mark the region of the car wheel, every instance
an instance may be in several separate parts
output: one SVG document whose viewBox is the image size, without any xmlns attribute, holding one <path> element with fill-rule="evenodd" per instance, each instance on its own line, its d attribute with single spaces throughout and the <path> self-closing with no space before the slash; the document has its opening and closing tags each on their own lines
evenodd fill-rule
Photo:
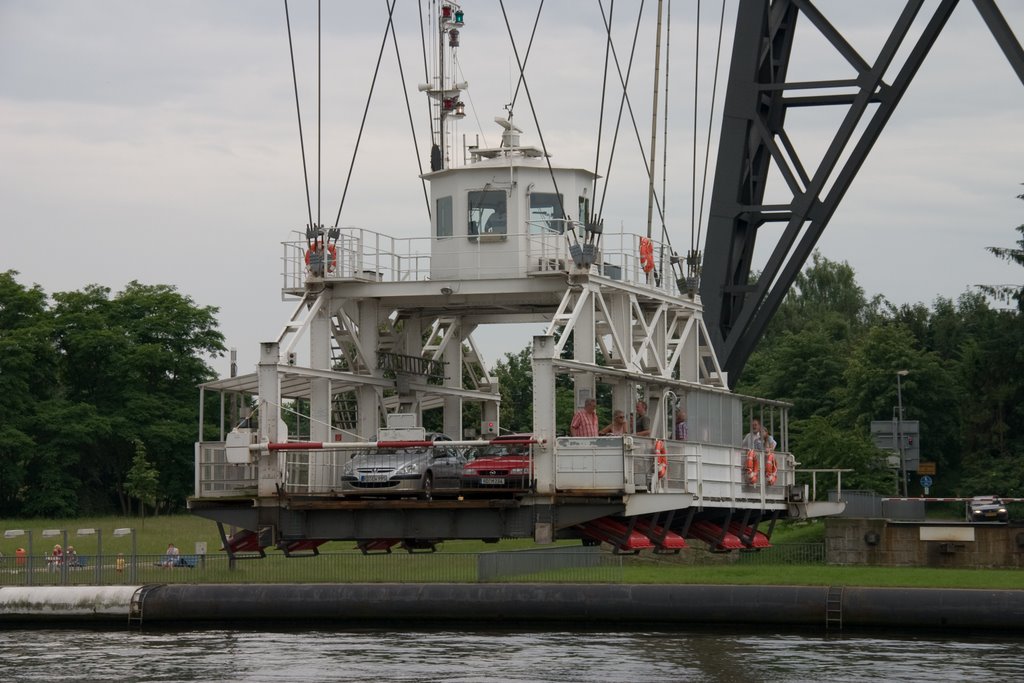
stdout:
<svg viewBox="0 0 1024 683">
<path fill-rule="evenodd" d="M 422 485 L 423 496 L 425 500 L 429 501 L 432 500 L 433 484 L 433 476 L 432 472 L 427 472 L 424 477 Z"/>
</svg>

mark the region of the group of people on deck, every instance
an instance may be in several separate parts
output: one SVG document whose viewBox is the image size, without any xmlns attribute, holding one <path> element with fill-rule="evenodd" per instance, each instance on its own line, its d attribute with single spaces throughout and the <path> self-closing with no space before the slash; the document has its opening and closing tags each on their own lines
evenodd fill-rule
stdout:
<svg viewBox="0 0 1024 683">
<path fill-rule="evenodd" d="M 634 434 L 638 436 L 649 436 L 651 432 L 651 419 L 647 413 L 648 407 L 646 402 L 642 400 L 637 400 L 634 423 L 631 427 L 623 410 L 618 409 L 613 412 L 612 422 L 600 430 L 598 426 L 597 403 L 595 399 L 589 398 L 585 402 L 583 407 L 574 414 L 570 427 L 570 435 L 576 437 L 592 437 L 596 436 Z M 681 408 L 676 411 L 676 419 L 673 437 L 679 440 L 686 440 L 688 435 L 685 409 Z"/>
<path fill-rule="evenodd" d="M 637 401 L 633 430 L 631 429 L 625 411 L 617 409 L 613 413 L 612 422 L 600 430 L 598 426 L 597 403 L 595 399 L 587 398 L 582 408 L 574 414 L 570 426 L 570 435 L 576 437 L 592 437 L 596 436 L 634 434 L 638 436 L 649 436 L 651 432 L 651 420 L 647 413 L 647 403 L 641 399 Z M 752 418 L 749 432 L 743 437 L 742 448 L 760 451 L 774 451 L 777 445 L 776 441 L 758 418 Z M 683 441 L 688 440 L 687 412 L 683 407 L 676 410 L 674 431 L 672 438 Z"/>
</svg>

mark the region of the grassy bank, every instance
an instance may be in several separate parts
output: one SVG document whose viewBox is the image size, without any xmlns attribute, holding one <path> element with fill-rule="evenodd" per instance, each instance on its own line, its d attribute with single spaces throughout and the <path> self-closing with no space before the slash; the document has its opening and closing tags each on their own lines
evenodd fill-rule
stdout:
<svg viewBox="0 0 1024 683">
<path fill-rule="evenodd" d="M 529 538 L 488 544 L 478 541 L 450 541 L 440 544 L 436 554 L 410 555 L 400 551 L 384 556 L 362 557 L 352 541 L 328 543 L 321 547 L 322 557 L 290 560 L 277 550 L 269 550 L 267 559 L 240 563 L 234 568 L 228 568 L 215 523 L 190 515 L 147 518 L 102 517 L 67 520 L 0 520 L 0 530 L 32 530 L 34 556 L 42 559 L 62 537 L 42 537 L 43 529 L 68 530 L 68 541 L 82 556 L 96 555 L 97 536 L 78 536 L 77 529 L 98 528 L 103 531 L 102 548 L 107 566 L 101 568 L 104 584 L 124 578 L 114 570 L 113 555 L 131 552 L 131 536 L 113 537 L 114 528 L 135 528 L 140 581 L 232 582 L 403 581 L 478 581 L 476 553 L 538 548 Z M 823 585 L 1006 589 L 1024 589 L 1024 575 L 1018 570 L 977 570 L 889 567 L 848 567 L 791 561 L 802 556 L 784 551 L 823 542 L 824 523 L 816 522 L 778 525 L 772 539 L 778 547 L 757 553 L 712 554 L 694 547 L 677 556 L 658 556 L 646 552 L 638 556 L 607 556 L 595 572 L 575 570 L 509 579 L 657 584 L 662 583 L 784 585 Z M 184 556 L 194 554 L 196 541 L 207 543 L 209 559 L 195 570 L 165 570 L 159 562 L 168 542 L 174 542 Z M 0 539 L 0 550 L 9 563 L 18 547 L 27 547 L 27 535 Z M 40 560 L 35 566 L 40 573 L 40 582 L 57 580 L 55 575 L 45 574 L 46 564 Z M 92 572 L 80 571 L 70 579 L 75 583 L 90 582 Z M 579 541 L 568 541 L 558 545 L 577 548 Z"/>
</svg>

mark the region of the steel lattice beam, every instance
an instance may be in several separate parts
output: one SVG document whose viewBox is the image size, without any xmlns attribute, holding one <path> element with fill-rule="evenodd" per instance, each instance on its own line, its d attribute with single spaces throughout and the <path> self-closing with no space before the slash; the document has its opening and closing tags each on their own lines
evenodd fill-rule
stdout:
<svg viewBox="0 0 1024 683">
<path fill-rule="evenodd" d="M 746 362 L 912 80 L 959 0 L 942 0 L 927 18 L 922 33 L 912 40 L 906 61 L 886 80 L 894 58 L 905 44 L 925 1 L 908 0 L 874 62 L 865 61 L 810 0 L 743 0 L 739 6 L 704 256 L 701 289 L 705 319 L 721 364 L 734 386 Z M 809 82 L 786 81 L 796 22 L 800 14 L 854 69 L 857 77 Z M 844 106 L 848 110 L 818 166 L 809 170 L 801 160 L 785 128 L 787 108 L 798 107 Z M 974 0 L 977 7 L 1009 61 L 1024 83 L 1024 52 L 992 0 Z M 761 273 L 752 280 L 751 265 L 759 228 L 769 222 L 786 224 Z M 769 168 L 774 163 L 792 198 L 784 204 L 765 205 L 764 200 Z"/>
</svg>

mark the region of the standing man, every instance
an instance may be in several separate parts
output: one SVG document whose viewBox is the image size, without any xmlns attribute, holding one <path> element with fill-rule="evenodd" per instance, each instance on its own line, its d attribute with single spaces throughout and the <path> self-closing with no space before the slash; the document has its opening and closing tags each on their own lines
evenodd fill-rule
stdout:
<svg viewBox="0 0 1024 683">
<path fill-rule="evenodd" d="M 685 408 L 678 408 L 676 415 L 676 423 L 674 433 L 675 439 L 684 441 L 688 440 L 688 433 L 687 414 Z"/>
<path fill-rule="evenodd" d="M 649 436 L 651 432 L 651 420 L 647 413 L 647 403 L 642 400 L 638 400 L 636 404 L 635 435 L 640 436 Z"/>
<path fill-rule="evenodd" d="M 598 417 L 596 411 L 596 399 L 590 398 L 584 402 L 584 407 L 576 412 L 572 420 L 570 427 L 570 435 L 576 437 L 594 437 L 598 436 Z"/>
<path fill-rule="evenodd" d="M 759 451 L 769 450 L 774 451 L 777 444 L 774 439 L 762 425 L 758 417 L 751 420 L 750 432 L 744 438 L 742 446 L 746 449 L 751 449 Z"/>
</svg>

